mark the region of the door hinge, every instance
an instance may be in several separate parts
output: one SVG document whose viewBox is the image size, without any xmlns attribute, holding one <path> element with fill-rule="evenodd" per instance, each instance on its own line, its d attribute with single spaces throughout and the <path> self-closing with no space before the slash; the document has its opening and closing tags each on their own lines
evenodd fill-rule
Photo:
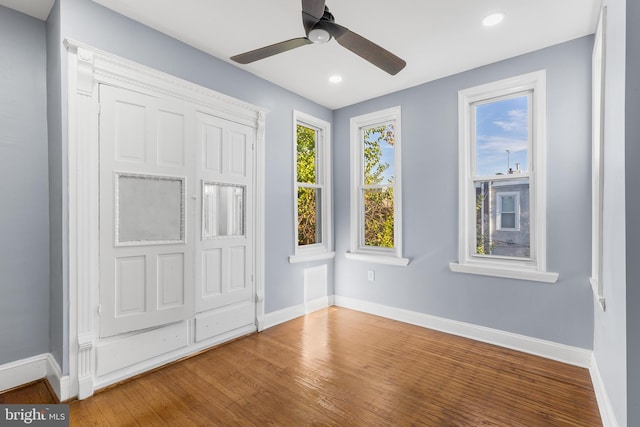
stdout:
<svg viewBox="0 0 640 427">
<path fill-rule="evenodd" d="M 97 312 L 99 316 L 100 315 L 102 314 L 102 306 L 100 303 L 97 308 Z"/>
</svg>

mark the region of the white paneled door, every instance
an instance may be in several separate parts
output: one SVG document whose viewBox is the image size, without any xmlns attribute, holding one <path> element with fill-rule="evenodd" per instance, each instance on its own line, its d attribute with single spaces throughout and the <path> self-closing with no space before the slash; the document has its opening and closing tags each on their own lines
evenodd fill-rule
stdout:
<svg viewBox="0 0 640 427">
<path fill-rule="evenodd" d="M 100 85 L 100 334 L 102 338 L 125 332 L 148 328 L 191 318 L 193 313 L 194 247 L 194 213 L 196 202 L 190 195 L 196 190 L 194 143 L 194 113 L 189 110 L 188 106 L 123 89 Z"/>
<path fill-rule="evenodd" d="M 146 95 L 126 89 L 100 85 L 100 293 L 100 337 L 104 338 L 128 332 L 166 325 L 179 321 L 193 321 L 193 339 L 198 342 L 232 333 L 237 329 L 255 325 L 256 311 L 254 276 L 254 146 L 256 137 L 254 128 L 218 117 L 207 110 L 190 103 Z"/>
<path fill-rule="evenodd" d="M 200 179 L 202 207 L 199 213 L 200 235 L 196 245 L 196 307 L 195 340 L 200 341 L 255 322 L 255 289 L 253 277 L 254 254 L 253 199 L 253 159 L 255 130 L 248 126 L 230 122 L 214 116 L 200 112 L 197 117 L 198 151 L 197 171 Z"/>
</svg>

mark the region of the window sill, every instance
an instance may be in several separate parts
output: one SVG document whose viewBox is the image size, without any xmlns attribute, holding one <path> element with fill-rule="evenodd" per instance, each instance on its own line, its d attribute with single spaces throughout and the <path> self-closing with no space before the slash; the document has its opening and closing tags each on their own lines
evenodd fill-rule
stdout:
<svg viewBox="0 0 640 427">
<path fill-rule="evenodd" d="M 345 255 L 347 259 L 366 262 L 382 264 L 400 266 L 407 266 L 410 260 L 407 258 L 403 258 L 384 255 L 360 254 L 358 253 L 346 252 Z"/>
<path fill-rule="evenodd" d="M 599 306 L 603 312 L 606 311 L 606 302 L 605 298 L 601 295 L 600 296 L 599 285 L 597 278 L 591 277 L 590 280 L 591 287 L 594 295 L 595 301 L 597 301 Z"/>
<path fill-rule="evenodd" d="M 558 273 L 543 272 L 527 269 L 512 268 L 490 265 L 475 265 L 455 263 L 450 263 L 449 266 L 451 271 L 455 272 L 480 275 L 535 281 L 550 283 L 555 283 L 559 277 Z"/>
<path fill-rule="evenodd" d="M 329 259 L 333 259 L 335 256 L 335 252 L 331 251 L 332 252 L 325 252 L 312 254 L 298 255 L 293 255 L 288 258 L 290 264 L 306 262 L 324 260 Z"/>
</svg>

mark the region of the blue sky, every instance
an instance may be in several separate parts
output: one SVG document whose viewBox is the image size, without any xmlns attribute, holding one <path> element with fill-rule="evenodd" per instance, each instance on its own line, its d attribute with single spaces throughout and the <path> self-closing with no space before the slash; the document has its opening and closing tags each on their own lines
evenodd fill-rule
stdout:
<svg viewBox="0 0 640 427">
<path fill-rule="evenodd" d="M 381 163 L 389 163 L 389 168 L 383 173 L 384 179 L 384 184 L 391 178 L 395 176 L 394 146 L 389 145 L 384 139 L 381 144 L 382 154 Z"/>
<path fill-rule="evenodd" d="M 498 173 L 506 174 L 509 166 L 515 170 L 515 164 L 520 162 L 520 168 L 524 171 L 528 170 L 528 149 L 527 145 L 528 133 L 528 105 L 528 97 L 524 95 L 515 98 L 511 98 L 484 104 L 476 105 L 476 175 L 481 176 L 494 175 Z"/>
<path fill-rule="evenodd" d="M 386 184 L 388 180 L 394 177 L 395 173 L 395 164 L 394 157 L 395 155 L 394 146 L 388 144 L 386 140 L 383 139 L 377 140 L 382 135 L 378 132 L 371 135 L 371 140 L 373 141 L 378 140 L 380 146 L 382 153 L 380 164 L 388 164 L 389 168 L 384 171 L 383 175 L 383 179 L 382 183 Z M 388 126 L 390 125 L 386 124 Z"/>
</svg>

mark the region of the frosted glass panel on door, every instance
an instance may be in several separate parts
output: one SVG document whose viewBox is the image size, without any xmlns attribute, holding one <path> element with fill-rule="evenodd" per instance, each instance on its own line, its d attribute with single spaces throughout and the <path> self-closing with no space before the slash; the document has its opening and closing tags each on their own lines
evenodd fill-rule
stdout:
<svg viewBox="0 0 640 427">
<path fill-rule="evenodd" d="M 116 174 L 116 246 L 149 244 L 176 243 L 184 241 L 184 178 L 168 177 L 148 175 L 124 174 Z"/>
<path fill-rule="evenodd" d="M 244 236 L 245 232 L 245 186 L 210 183 L 204 182 L 203 187 L 203 238 L 210 238 L 232 236 Z"/>
</svg>

